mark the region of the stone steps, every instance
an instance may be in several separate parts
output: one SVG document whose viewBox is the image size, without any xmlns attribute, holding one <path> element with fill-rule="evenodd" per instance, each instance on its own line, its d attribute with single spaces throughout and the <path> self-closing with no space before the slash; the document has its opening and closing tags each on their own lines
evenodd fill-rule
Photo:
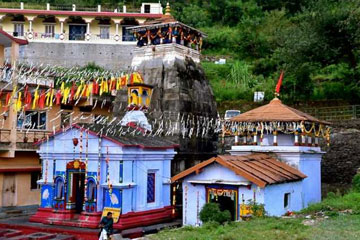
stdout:
<svg viewBox="0 0 360 240">
<path fill-rule="evenodd" d="M 73 240 L 77 239 L 75 237 L 71 235 L 57 234 L 40 232 L 28 233 L 24 233 L 20 230 L 8 229 L 0 229 L 0 240 L 51 240 Z"/>
</svg>

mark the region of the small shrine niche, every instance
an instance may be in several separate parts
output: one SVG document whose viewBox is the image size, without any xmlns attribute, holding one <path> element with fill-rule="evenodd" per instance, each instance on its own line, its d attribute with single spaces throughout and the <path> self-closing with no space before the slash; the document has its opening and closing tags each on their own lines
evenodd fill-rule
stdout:
<svg viewBox="0 0 360 240">
<path fill-rule="evenodd" d="M 128 89 L 128 110 L 139 110 L 146 111 L 150 107 L 152 92 L 153 86 L 146 84 L 143 83 L 143 79 L 141 75 L 138 73 L 133 73 L 130 78 L 130 83 L 127 85 Z"/>
</svg>

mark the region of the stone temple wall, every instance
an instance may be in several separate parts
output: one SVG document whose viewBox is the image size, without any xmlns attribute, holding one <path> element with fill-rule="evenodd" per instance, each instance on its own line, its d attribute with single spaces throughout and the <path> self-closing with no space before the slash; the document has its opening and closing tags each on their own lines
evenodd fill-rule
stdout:
<svg viewBox="0 0 360 240">
<path fill-rule="evenodd" d="M 80 66 L 84 66 L 90 63 L 94 63 L 106 69 L 116 71 L 128 71 L 131 64 L 133 51 L 136 46 L 133 44 L 111 44 L 89 43 L 73 43 L 69 42 L 63 43 L 31 42 L 27 45 L 20 46 L 20 52 L 19 57 L 20 61 L 37 64 L 52 65 L 56 65 L 68 67 L 72 67 L 76 65 Z M 6 51 L 6 57 L 9 58 L 9 47 Z"/>
</svg>

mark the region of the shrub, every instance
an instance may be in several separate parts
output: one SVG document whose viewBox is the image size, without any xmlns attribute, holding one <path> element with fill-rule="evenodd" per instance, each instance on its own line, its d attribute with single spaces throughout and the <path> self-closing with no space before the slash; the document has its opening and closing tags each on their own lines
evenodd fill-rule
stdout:
<svg viewBox="0 0 360 240">
<path fill-rule="evenodd" d="M 261 217 L 265 215 L 266 214 L 264 204 L 261 204 L 251 200 L 248 201 L 250 206 L 251 206 L 252 215 L 257 217 Z"/>
<path fill-rule="evenodd" d="M 360 192 L 360 175 L 359 173 L 355 175 L 352 181 L 352 186 L 354 191 L 359 192 Z"/>
<path fill-rule="evenodd" d="M 206 203 L 200 212 L 200 220 L 205 223 L 213 221 L 214 222 L 218 222 L 216 223 L 222 224 L 231 220 L 231 215 L 229 211 L 228 210 L 222 211 L 220 209 L 218 204 L 216 203 Z"/>
</svg>

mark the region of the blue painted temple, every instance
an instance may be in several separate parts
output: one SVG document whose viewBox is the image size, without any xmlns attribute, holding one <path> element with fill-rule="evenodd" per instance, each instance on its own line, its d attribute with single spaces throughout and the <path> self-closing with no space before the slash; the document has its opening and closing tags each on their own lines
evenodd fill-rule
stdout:
<svg viewBox="0 0 360 240">
<path fill-rule="evenodd" d="M 133 135 L 129 133 L 125 135 L 115 133 L 116 128 L 112 129 L 112 133 L 107 132 L 107 127 L 94 125 L 85 126 L 74 125 L 65 131 L 61 131 L 40 143 L 39 153 L 42 163 L 42 178 L 39 182 L 41 186 L 41 205 L 38 211 L 30 220 L 36 222 L 94 228 L 98 226 L 104 208 L 121 216 L 114 224 L 114 228 L 121 229 L 151 224 L 172 219 L 174 213 L 170 200 L 170 177 L 171 161 L 176 153 L 174 144 L 159 137 L 143 137 L 140 131 Z"/>
</svg>

